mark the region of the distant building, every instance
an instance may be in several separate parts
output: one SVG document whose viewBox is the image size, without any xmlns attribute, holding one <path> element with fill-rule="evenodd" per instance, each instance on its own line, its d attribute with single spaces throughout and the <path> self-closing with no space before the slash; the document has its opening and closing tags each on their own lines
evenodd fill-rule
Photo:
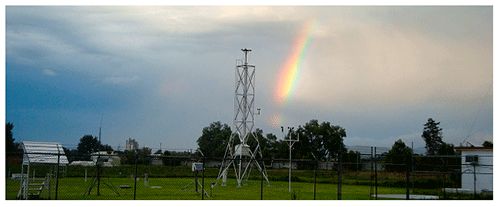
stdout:
<svg viewBox="0 0 500 207">
<path fill-rule="evenodd" d="M 151 165 L 161 165 L 159 166 L 163 165 L 163 160 L 161 156 L 163 155 L 159 154 L 152 154 L 151 157 Z"/>
<path fill-rule="evenodd" d="M 126 149 L 124 150 L 131 151 L 137 150 L 139 149 L 139 145 L 138 142 L 135 141 L 135 139 L 128 138 L 130 139 L 126 140 Z"/>
<path fill-rule="evenodd" d="M 71 166 L 83 166 L 87 167 L 92 166 L 96 166 L 97 161 L 98 163 L 98 157 L 101 162 L 102 160 L 102 166 L 107 167 L 111 167 L 120 166 L 121 160 L 121 159 L 116 152 L 110 151 L 101 151 L 99 152 L 94 152 L 91 157 L 93 161 L 74 161 L 69 164 Z"/>
<path fill-rule="evenodd" d="M 94 165 L 98 162 L 98 158 L 101 162 L 102 160 L 102 166 L 109 167 L 120 166 L 121 159 L 120 158 L 116 152 L 108 151 L 99 151 L 101 152 L 96 152 L 92 153 L 92 158 Z"/>
</svg>

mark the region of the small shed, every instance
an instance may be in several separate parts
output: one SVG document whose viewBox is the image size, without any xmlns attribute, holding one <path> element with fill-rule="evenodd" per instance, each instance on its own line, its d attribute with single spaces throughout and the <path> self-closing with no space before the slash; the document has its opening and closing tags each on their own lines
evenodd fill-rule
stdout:
<svg viewBox="0 0 500 207">
<path fill-rule="evenodd" d="M 28 196 L 36 195 L 40 193 L 46 186 L 48 184 L 46 179 L 37 179 L 34 177 L 30 177 L 30 166 L 37 164 L 45 164 L 58 166 L 65 166 L 68 164 L 68 160 L 66 156 L 63 148 L 60 143 L 42 142 L 25 141 L 22 142 L 23 154 L 23 158 L 21 170 L 21 176 L 20 189 L 18 194 L 18 198 L 28 199 Z"/>
<path fill-rule="evenodd" d="M 469 147 L 455 147 L 456 150 L 461 151 L 462 163 L 462 188 L 464 191 L 481 193 L 484 192 L 493 192 L 493 147 L 476 147 L 473 146 Z"/>
</svg>

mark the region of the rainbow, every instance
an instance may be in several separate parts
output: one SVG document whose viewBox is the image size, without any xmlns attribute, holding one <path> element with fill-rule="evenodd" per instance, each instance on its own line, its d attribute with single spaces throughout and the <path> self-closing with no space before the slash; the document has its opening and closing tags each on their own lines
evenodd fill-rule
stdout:
<svg viewBox="0 0 500 207">
<path fill-rule="evenodd" d="M 276 90 L 274 96 L 276 102 L 283 108 L 289 100 L 290 100 L 297 85 L 297 81 L 300 74 L 300 70 L 303 62 L 309 50 L 315 39 L 315 35 L 318 24 L 317 20 L 309 20 L 305 25 L 299 34 L 298 38 L 295 39 L 292 53 L 289 56 L 279 76 L 277 83 Z M 270 122 L 272 126 L 277 127 L 283 122 L 284 116 L 282 113 L 275 113 L 271 118 Z"/>
<path fill-rule="evenodd" d="M 316 31 L 317 25 L 317 20 L 310 20 L 305 26 L 302 31 L 298 37 L 294 42 L 294 47 L 293 51 L 288 58 L 278 80 L 276 93 L 275 94 L 275 98 L 278 103 L 282 104 L 290 99 L 296 87 L 298 78 L 303 60 L 308 52 L 311 45 L 314 41 L 314 35 Z"/>
</svg>

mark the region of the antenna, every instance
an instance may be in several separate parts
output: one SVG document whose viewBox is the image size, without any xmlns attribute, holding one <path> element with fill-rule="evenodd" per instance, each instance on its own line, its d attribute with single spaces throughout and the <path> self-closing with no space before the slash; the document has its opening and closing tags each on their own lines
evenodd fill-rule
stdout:
<svg viewBox="0 0 500 207">
<path fill-rule="evenodd" d="M 471 128 L 468 135 L 467 136 L 463 141 L 461 144 L 465 144 L 469 143 L 469 144 L 471 143 L 467 141 L 468 139 L 472 134 L 471 135 L 472 130 L 474 127 L 476 121 L 482 108 L 484 103 L 485 103 L 487 95 L 489 94 L 489 90 L 488 91 L 485 96 L 484 95 L 483 101 L 475 117 Z M 492 82 L 489 87 L 489 88 L 487 89 L 491 89 L 493 85 L 493 82 Z M 473 134 L 477 132 L 477 131 L 473 133 Z M 481 128 L 480 130 L 482 130 Z"/>
<path fill-rule="evenodd" d="M 101 117 L 101 121 L 99 129 L 99 139 L 97 145 L 97 159 L 95 164 L 96 166 L 96 171 L 94 175 L 96 175 L 96 177 L 92 178 L 92 179 L 87 188 L 85 191 L 84 196 L 86 195 L 90 195 L 91 192 L 94 186 L 97 184 L 97 195 L 99 196 L 101 195 L 100 191 L 101 175 L 101 165 L 103 164 L 103 160 L 101 160 L 100 146 L 102 145 L 101 140 L 101 132 L 103 115 L 102 113 Z M 117 194 L 119 195 L 119 193 L 113 185 L 108 178 L 108 181 L 104 180 L 103 179 L 103 183 L 106 185 Z"/>
<path fill-rule="evenodd" d="M 99 130 L 99 143 L 102 144 L 101 141 L 101 130 L 102 126 L 103 114 L 101 116 L 101 120 Z"/>
</svg>

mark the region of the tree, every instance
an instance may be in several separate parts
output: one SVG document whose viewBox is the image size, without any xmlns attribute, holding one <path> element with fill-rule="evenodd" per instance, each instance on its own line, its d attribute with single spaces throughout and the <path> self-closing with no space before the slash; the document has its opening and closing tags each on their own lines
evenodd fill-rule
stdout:
<svg viewBox="0 0 500 207">
<path fill-rule="evenodd" d="M 225 152 L 226 147 L 232 132 L 230 128 L 227 124 L 222 124 L 219 120 L 218 122 L 214 122 L 210 124 L 211 125 L 202 129 L 202 134 L 197 141 L 199 149 L 203 152 L 205 156 L 210 157 L 223 157 Z"/>
<path fill-rule="evenodd" d="M 247 140 L 247 143 L 252 151 L 253 153 L 256 149 L 258 145 L 259 147 L 263 157 L 269 157 L 270 155 L 269 149 L 270 147 L 270 140 L 265 137 L 264 137 L 262 129 L 256 128 L 253 134 L 254 138 L 251 138 Z M 272 136 L 271 139 L 273 139 Z"/>
<path fill-rule="evenodd" d="M 6 123 L 5 130 L 6 136 L 5 134 L 6 148 L 6 157 L 14 156 L 11 154 L 16 151 L 16 145 L 14 142 L 14 140 L 12 130 L 14 126 L 13 124 L 9 122 L 10 123 Z"/>
<path fill-rule="evenodd" d="M 83 156 L 83 159 L 86 160 L 90 160 L 90 155 L 91 153 L 99 151 L 101 145 L 97 138 L 98 137 L 94 137 L 91 135 L 84 135 L 80 140 L 77 147 L 77 151 L 79 155 Z"/>
<path fill-rule="evenodd" d="M 359 163 L 360 159 L 360 155 L 361 155 L 359 151 L 356 151 L 350 150 L 349 153 L 344 154 L 342 158 L 343 166 L 344 169 L 348 169 L 352 171 L 357 170 L 358 170 L 361 168 L 361 164 Z"/>
<path fill-rule="evenodd" d="M 99 151 L 114 151 L 112 147 L 111 146 L 106 144 L 107 145 L 103 145 L 101 144 L 99 148 Z"/>
<path fill-rule="evenodd" d="M 264 158 L 276 158 L 280 155 L 279 150 L 278 152 L 280 142 L 278 141 L 277 136 L 271 133 L 267 133 L 269 134 L 266 134 L 266 141 L 267 145 L 262 149 L 262 153 Z"/>
<path fill-rule="evenodd" d="M 63 149 L 67 158 L 70 163 L 76 160 L 79 160 L 80 156 L 78 156 L 78 153 L 76 149 L 73 149 L 71 150 L 64 147 L 63 148 Z"/>
<path fill-rule="evenodd" d="M 448 172 L 454 170 L 453 166 L 459 166 L 461 162 L 461 158 L 459 157 L 452 157 L 457 154 L 455 150 L 454 145 L 443 142 L 443 143 L 438 150 L 438 155 L 440 155 L 439 159 L 436 159 L 435 164 L 436 167 L 437 165 L 437 170 L 440 171 Z"/>
<path fill-rule="evenodd" d="M 294 145 L 292 154 L 296 156 L 291 157 L 306 159 L 313 159 L 311 152 L 319 159 L 325 159 L 329 158 L 333 159 L 338 158 L 339 152 L 346 153 L 348 152 L 343 142 L 343 138 L 346 137 L 346 133 L 345 129 L 339 126 L 333 126 L 328 122 L 324 122 L 319 124 L 318 120 L 314 119 L 307 123 L 303 126 L 299 126 L 296 130 L 292 130 L 289 135 L 295 138 L 295 137 L 300 136 L 300 141 Z"/>
<path fill-rule="evenodd" d="M 489 141 L 484 141 L 483 145 L 482 143 L 483 147 L 493 147 L 493 143 Z"/>
<path fill-rule="evenodd" d="M 441 146 L 439 147 L 438 152 L 437 154 L 440 155 L 446 155 L 450 156 L 452 155 L 456 155 L 456 152 L 453 144 L 450 144 L 443 142 Z"/>
<path fill-rule="evenodd" d="M 424 140 L 426 144 L 427 154 L 430 155 L 437 155 L 438 153 L 439 148 L 443 145 L 442 136 L 442 128 L 439 128 L 439 126 L 440 122 L 436 122 L 431 118 L 430 117 L 425 125 L 424 123 L 424 128 L 422 136 L 421 136 Z"/>
<path fill-rule="evenodd" d="M 405 171 L 407 168 L 406 164 L 411 161 L 411 155 L 413 154 L 413 150 L 409 147 L 400 139 L 395 142 L 390 151 L 386 154 L 385 159 L 387 163 L 385 168 L 389 171 Z"/>
</svg>

